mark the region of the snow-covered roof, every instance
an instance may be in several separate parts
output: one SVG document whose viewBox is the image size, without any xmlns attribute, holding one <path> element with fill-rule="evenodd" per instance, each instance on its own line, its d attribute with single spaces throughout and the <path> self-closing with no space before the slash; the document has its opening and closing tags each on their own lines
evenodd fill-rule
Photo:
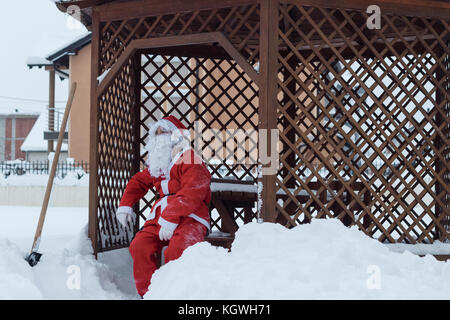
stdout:
<svg viewBox="0 0 450 320">
<path fill-rule="evenodd" d="M 68 56 L 75 54 L 79 50 L 91 42 L 92 35 L 90 32 L 84 33 L 69 41 L 67 41 L 65 37 L 59 36 L 47 37 L 41 40 L 38 45 L 27 59 L 26 63 L 30 68 L 35 67 L 40 67 L 50 65 L 63 66 L 68 68 Z"/>
<path fill-rule="evenodd" d="M 35 123 L 33 127 L 26 138 L 21 147 L 21 152 L 28 152 L 37 151 L 46 152 L 48 149 L 48 144 L 47 140 L 44 140 L 44 132 L 47 125 L 46 120 L 45 113 L 41 113 Z M 68 151 L 68 147 L 67 143 L 63 143 L 60 151 Z"/>
<path fill-rule="evenodd" d="M 36 117 L 41 113 L 38 111 L 24 108 L 8 107 L 0 107 L 0 116 L 29 116 Z"/>
<path fill-rule="evenodd" d="M 91 42 L 92 38 L 92 36 L 91 31 L 87 33 L 83 34 L 68 42 L 67 42 L 55 50 L 50 53 L 45 58 L 51 61 L 52 61 L 56 60 L 60 58 L 64 55 L 68 55 L 76 53 L 79 50 Z"/>
<path fill-rule="evenodd" d="M 29 67 L 36 66 L 43 66 L 52 65 L 52 62 L 48 60 L 45 58 L 38 56 L 31 56 L 27 58 L 26 63 Z"/>
</svg>

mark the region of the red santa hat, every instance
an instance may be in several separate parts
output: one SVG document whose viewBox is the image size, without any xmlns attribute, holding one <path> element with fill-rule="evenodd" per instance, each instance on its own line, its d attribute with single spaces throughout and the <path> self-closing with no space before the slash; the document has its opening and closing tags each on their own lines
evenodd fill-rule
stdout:
<svg viewBox="0 0 450 320">
<path fill-rule="evenodd" d="M 187 131 L 187 129 L 182 123 L 179 119 L 174 116 L 170 115 L 159 120 L 152 124 L 152 125 L 149 130 L 149 135 L 154 136 L 158 127 L 160 127 L 172 133 L 177 131 L 177 130 L 182 132 Z"/>
</svg>

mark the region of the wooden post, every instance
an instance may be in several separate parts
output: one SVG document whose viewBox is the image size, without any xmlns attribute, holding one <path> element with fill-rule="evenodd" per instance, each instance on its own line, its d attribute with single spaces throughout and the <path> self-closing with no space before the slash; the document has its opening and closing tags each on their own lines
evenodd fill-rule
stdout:
<svg viewBox="0 0 450 320">
<path fill-rule="evenodd" d="M 445 181 L 445 176 L 443 167 L 440 159 L 441 155 L 436 154 L 434 163 L 435 171 L 437 175 L 441 175 Z M 434 229 L 434 235 L 433 240 L 445 241 L 450 237 L 448 234 L 448 228 L 447 230 L 447 234 L 442 232 L 438 225 Z M 445 94 L 437 85 L 436 96 L 436 103 L 434 108 L 439 108 L 439 106 L 445 98 Z M 446 74 L 445 70 L 444 70 L 438 65 L 435 75 L 436 75 L 436 81 L 439 83 Z M 446 210 L 436 202 L 434 215 L 438 219 L 442 214 L 446 214 Z M 433 141 L 437 150 L 441 149 L 443 142 L 439 134 L 436 134 L 434 141 Z M 439 112 L 437 112 L 434 120 L 437 127 L 441 126 L 443 122 L 443 118 Z M 435 197 L 439 197 L 439 196 L 443 189 L 440 183 L 436 179 L 435 188 Z M 437 51 L 438 58 L 444 54 L 443 49 L 439 48 Z M 445 229 L 446 217 L 445 217 L 440 221 L 443 225 L 442 228 Z M 443 112 L 445 115 L 445 103 Z M 446 199 L 447 195 L 441 198 Z M 445 159 L 445 154 L 441 157 Z"/>
<path fill-rule="evenodd" d="M 292 127 L 288 118 L 285 115 L 282 120 L 282 126 L 285 137 L 290 143 L 291 145 L 295 145 L 296 135 L 296 128 Z M 282 103 L 287 115 L 295 121 L 296 117 L 297 106 L 287 93 L 283 91 L 283 98 Z M 289 165 L 290 168 L 295 168 L 296 164 L 296 155 L 294 150 L 290 150 L 290 145 L 283 141 L 281 155 L 283 155 L 285 163 Z M 294 76 L 290 81 L 287 80 L 291 75 L 288 69 L 284 67 L 281 71 L 286 91 L 289 91 L 292 96 L 295 96 L 297 81 Z M 296 179 L 292 175 L 286 182 L 286 177 L 290 174 L 288 169 L 285 166 L 281 171 L 282 178 L 285 183 L 285 187 L 295 189 L 296 187 Z M 288 204 L 284 204 L 284 209 L 289 215 L 293 216 L 299 209 L 298 204 L 288 198 Z M 299 63 L 297 56 L 293 55 L 286 61 L 292 70 L 296 70 Z M 283 23 L 283 32 L 285 35 L 291 26 L 288 19 L 284 16 Z M 311 214 L 312 210 L 305 209 L 305 221 L 311 220 L 307 213 Z M 325 205 L 326 201 L 321 204 L 317 204 L 320 206 Z M 289 151 L 291 151 L 289 155 L 285 156 Z M 279 5 L 287 6 L 287 4 L 281 4 Z M 290 105 L 286 108 L 289 103 Z"/>
<path fill-rule="evenodd" d="M 279 0 L 261 0 L 260 17 L 260 72 L 259 95 L 259 129 L 267 129 L 267 140 L 271 142 L 270 135 L 270 129 L 277 129 L 277 88 L 278 66 L 277 53 L 278 55 L 278 14 Z M 276 174 L 269 175 L 265 174 L 259 178 L 262 185 L 261 200 L 262 198 L 261 217 L 264 221 L 271 222 L 275 222 L 277 217 L 276 208 L 276 196 L 275 192 Z M 267 142 L 268 148 L 268 156 L 273 152 L 277 152 L 276 147 Z"/>
<path fill-rule="evenodd" d="M 287 81 L 291 73 L 286 68 L 282 68 L 283 81 L 286 88 L 293 96 L 295 96 L 296 86 L 296 78 L 292 77 L 291 81 Z M 295 145 L 295 128 L 290 126 L 290 122 L 284 117 L 282 125 L 286 137 L 292 145 Z M 292 104 L 286 109 L 286 113 L 293 119 L 297 118 L 296 117 L 296 104 L 292 101 L 287 93 L 283 91 L 283 107 L 290 103 Z M 292 70 L 296 70 L 296 67 L 299 62 L 297 57 L 293 54 L 287 61 Z M 286 162 L 291 168 L 295 168 L 295 152 L 291 152 L 291 154 L 286 157 Z M 284 185 L 288 188 L 295 188 L 296 181 L 294 177 L 290 177 Z M 284 17 L 283 25 L 285 34 L 289 30 L 290 26 L 288 19 Z M 283 143 L 283 153 L 288 152 L 290 147 L 287 143 Z M 288 170 L 284 170 L 282 174 L 284 179 L 288 174 L 289 176 Z M 283 6 L 287 6 L 287 4 L 283 4 Z M 289 126 L 291 128 L 288 130 Z"/>
<path fill-rule="evenodd" d="M 93 251 L 97 259 L 98 247 L 97 231 L 98 221 L 97 213 L 98 207 L 98 187 L 99 183 L 98 176 L 98 143 L 99 139 L 98 134 L 98 110 L 97 87 L 97 79 L 99 72 L 99 48 L 100 26 L 99 17 L 97 9 L 94 6 L 92 13 L 92 33 L 91 56 L 91 81 L 90 130 L 90 154 L 89 158 L 90 164 L 89 191 L 89 212 L 88 235 L 92 243 Z"/>
<path fill-rule="evenodd" d="M 133 143 L 133 151 L 132 170 L 131 174 L 133 175 L 140 171 L 140 154 L 141 156 L 140 147 L 141 144 L 140 141 L 141 136 L 140 131 L 141 130 L 140 123 L 140 117 L 141 109 L 140 105 L 141 101 L 141 61 L 142 57 L 141 52 L 138 51 L 133 58 L 131 83 L 134 96 L 132 110 L 132 116 L 133 136 L 134 134 Z M 140 210 L 138 201 L 135 205 L 133 209 L 136 214 L 136 218 L 134 228 L 134 234 L 139 230 L 139 221 L 140 219 L 138 214 Z"/>
</svg>

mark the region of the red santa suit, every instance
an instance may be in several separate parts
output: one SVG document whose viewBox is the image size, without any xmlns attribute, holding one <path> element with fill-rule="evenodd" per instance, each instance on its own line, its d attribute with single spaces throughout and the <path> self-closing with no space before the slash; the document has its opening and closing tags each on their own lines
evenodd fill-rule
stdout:
<svg viewBox="0 0 450 320">
<path fill-rule="evenodd" d="M 191 148 L 185 147 L 178 154 L 174 156 L 169 166 L 169 174 L 157 177 L 151 176 L 149 167 L 134 175 L 128 183 L 121 200 L 117 213 L 124 212 L 133 213 L 132 206 L 147 194 L 150 188 L 155 188 L 160 197 L 153 206 L 142 229 L 136 234 L 130 245 L 129 250 L 133 259 L 133 270 L 137 291 L 142 296 L 147 292 L 151 277 L 157 267 L 155 253 L 159 253 L 164 246 L 168 246 L 164 253 L 164 261 L 167 262 L 178 258 L 186 248 L 198 242 L 203 241 L 206 234 L 210 227 L 208 205 L 211 199 L 210 183 L 211 177 L 209 171 L 200 157 L 196 155 Z M 162 119 L 152 126 L 153 130 L 159 125 L 165 125 L 172 129 L 186 129 L 179 120 L 171 116 Z M 160 241 L 159 232 L 161 225 L 173 231 L 173 237 L 168 241 Z M 155 133 L 150 130 L 150 134 Z"/>
</svg>

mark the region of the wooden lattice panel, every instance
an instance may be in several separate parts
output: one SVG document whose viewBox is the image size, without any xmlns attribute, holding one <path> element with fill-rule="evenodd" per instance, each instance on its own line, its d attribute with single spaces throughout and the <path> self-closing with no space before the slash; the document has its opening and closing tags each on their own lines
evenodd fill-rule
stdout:
<svg viewBox="0 0 450 320">
<path fill-rule="evenodd" d="M 132 228 L 123 228 L 115 218 L 115 214 L 127 183 L 133 174 L 134 152 L 133 146 L 135 143 L 133 118 L 135 102 L 135 95 L 133 89 L 133 68 L 132 59 L 130 59 L 99 98 L 98 105 L 99 122 L 98 127 L 98 188 L 98 204 L 97 219 L 98 223 L 97 244 L 98 251 L 102 251 L 120 248 L 128 245 L 135 232 Z"/>
<path fill-rule="evenodd" d="M 449 239 L 448 225 L 449 209 L 449 53 L 450 26 L 447 20 L 381 14 L 381 29 L 368 30 L 366 26 L 367 14 L 363 11 L 320 8 L 281 3 L 279 13 L 279 41 L 278 126 L 280 130 L 280 169 L 276 182 L 277 186 L 279 221 L 289 226 L 307 222 L 314 218 L 337 217 L 347 225 L 356 225 L 367 234 L 385 242 L 430 242 Z"/>
<path fill-rule="evenodd" d="M 239 179 L 256 179 L 257 155 L 257 137 L 258 115 L 257 110 L 258 88 L 238 65 L 233 60 L 221 59 L 191 58 L 143 53 L 141 58 L 140 73 L 141 80 L 140 119 L 140 167 L 144 168 L 147 155 L 144 147 L 147 141 L 149 128 L 152 123 L 166 116 L 171 115 L 177 116 L 191 132 L 191 144 L 198 154 L 202 156 L 213 177 L 222 177 L 227 176 Z M 150 192 L 142 201 L 139 212 L 141 218 L 145 219 L 155 198 L 154 192 Z M 213 229 L 219 227 L 220 216 L 217 221 L 212 218 L 211 225 Z M 247 136 L 233 134 L 237 132 L 244 133 Z M 238 210 L 236 220 L 241 216 Z M 247 134 L 254 131 L 255 135 Z"/>
<path fill-rule="evenodd" d="M 218 9 L 209 9 L 140 18 L 131 19 L 122 21 L 113 21 L 103 22 L 101 26 L 100 57 L 100 71 L 101 73 L 110 68 L 118 58 L 130 42 L 135 39 L 141 39 L 179 35 L 183 35 L 219 31 L 223 33 L 235 47 L 250 63 L 254 64 L 259 58 L 259 4 L 230 7 Z"/>
</svg>

